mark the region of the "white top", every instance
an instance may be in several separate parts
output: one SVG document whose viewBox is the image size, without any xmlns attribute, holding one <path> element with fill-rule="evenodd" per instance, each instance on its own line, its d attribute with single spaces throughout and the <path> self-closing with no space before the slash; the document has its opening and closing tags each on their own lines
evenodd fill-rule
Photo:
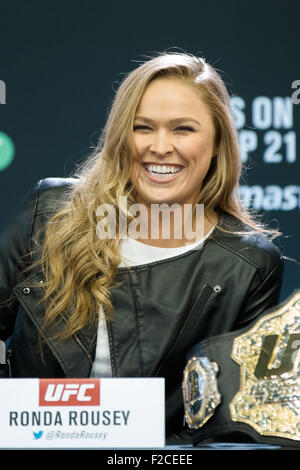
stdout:
<svg viewBox="0 0 300 470">
<path fill-rule="evenodd" d="M 182 247 L 174 248 L 164 248 L 148 245 L 129 237 L 120 241 L 120 254 L 126 261 L 128 265 L 133 266 L 141 265 L 165 259 L 171 258 L 192 250 L 201 248 L 205 239 L 211 234 L 215 227 L 213 227 L 206 235 L 204 238 L 196 242 Z M 108 337 L 106 323 L 102 304 L 100 307 L 96 352 L 94 361 L 90 377 L 112 377 L 112 375 Z M 126 265 L 122 261 L 118 267 L 125 267 Z"/>
</svg>

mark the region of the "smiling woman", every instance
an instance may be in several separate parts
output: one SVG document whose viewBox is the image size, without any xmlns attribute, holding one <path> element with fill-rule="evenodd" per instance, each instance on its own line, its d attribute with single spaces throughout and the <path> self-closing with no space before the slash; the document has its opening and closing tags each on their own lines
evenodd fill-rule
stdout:
<svg viewBox="0 0 300 470">
<path fill-rule="evenodd" d="M 228 93 L 219 73 L 202 58 L 183 53 L 161 53 L 141 64 L 124 78 L 113 101 L 107 121 L 95 150 L 70 178 L 48 178 L 40 181 L 25 201 L 23 209 L 3 229 L 0 238 L 0 340 L 9 340 L 10 369 L 12 377 L 164 377 L 166 394 L 166 436 L 172 438 L 182 432 L 183 410 L 181 384 L 186 355 L 193 346 L 203 339 L 241 328 L 277 303 L 281 287 L 282 257 L 270 239 L 278 233 L 261 226 L 241 204 L 239 193 L 241 162 L 237 136 L 231 113 Z M 164 239 L 159 220 L 158 238 L 151 233 L 144 238 L 98 236 L 99 214 L 103 208 L 113 208 L 114 223 L 127 227 L 139 217 L 129 209 L 138 204 L 143 207 L 142 216 L 149 219 L 153 205 L 169 209 L 171 227 L 169 239 Z M 196 230 L 194 240 L 176 237 L 179 215 L 189 207 L 188 218 L 194 224 L 198 206 L 202 206 L 204 230 L 201 237 Z"/>
<path fill-rule="evenodd" d="M 209 168 L 214 150 L 214 126 L 209 110 L 198 94 L 187 84 L 171 79 L 155 79 L 148 87 L 139 105 L 138 113 L 153 116 L 151 120 L 147 118 L 148 126 L 141 126 L 137 123 L 144 122 L 146 117 L 136 116 L 134 127 L 134 141 L 138 152 L 139 158 L 134 168 L 137 172 L 142 164 L 148 171 L 144 173 L 147 177 L 150 169 L 150 178 L 145 179 L 144 183 L 146 187 L 144 191 L 150 190 L 150 195 L 144 197 L 147 201 L 169 202 L 194 203 Z M 151 178 L 152 174 L 149 165 L 156 166 L 151 169 L 153 173 L 160 173 L 160 168 L 164 167 L 165 174 L 167 165 L 169 172 L 173 172 L 170 179 L 158 180 Z M 132 178 L 139 198 L 142 199 L 140 182 Z M 176 184 L 169 185 L 165 184 L 175 180 Z M 189 117 L 176 117 L 180 113 Z M 152 180 L 160 186 L 151 184 Z"/>
<path fill-rule="evenodd" d="M 215 152 L 215 129 L 210 110 L 194 87 L 190 84 L 171 77 L 154 79 L 147 88 L 140 102 L 134 121 L 134 141 L 137 152 L 131 179 L 135 188 L 136 200 L 146 205 L 166 203 L 171 204 L 177 203 L 182 205 L 195 204 Z M 217 220 L 216 215 L 212 209 L 206 216 L 206 231 L 210 230 Z M 174 240 L 170 239 L 169 244 L 164 243 L 165 247 L 174 246 Z M 184 245 L 186 241 L 183 237 L 177 246 Z M 176 215 L 172 223 L 176 225 Z M 214 222 L 209 224 L 208 217 Z M 151 245 L 151 238 L 147 241 Z"/>
</svg>

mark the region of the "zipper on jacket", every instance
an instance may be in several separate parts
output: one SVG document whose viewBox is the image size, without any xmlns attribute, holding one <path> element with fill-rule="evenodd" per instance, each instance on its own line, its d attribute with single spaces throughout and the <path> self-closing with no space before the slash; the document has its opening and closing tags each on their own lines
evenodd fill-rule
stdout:
<svg viewBox="0 0 300 470">
<path fill-rule="evenodd" d="M 8 348 L 6 352 L 6 361 L 8 374 L 8 378 L 11 378 L 12 376 L 11 364 L 12 350 L 11 348 Z"/>
<path fill-rule="evenodd" d="M 103 308 L 105 320 L 106 322 L 108 336 L 110 355 L 110 360 L 112 373 L 112 377 L 117 377 L 116 367 L 114 353 L 113 346 L 113 342 L 111 325 L 110 321 L 107 320 L 106 315 L 106 309 L 103 303 Z"/>
<path fill-rule="evenodd" d="M 89 360 L 91 364 L 93 364 L 93 360 L 90 354 L 90 353 L 87 348 L 83 343 L 80 338 L 78 333 L 75 333 L 73 336 L 75 340 L 80 347 L 83 351 Z"/>
</svg>

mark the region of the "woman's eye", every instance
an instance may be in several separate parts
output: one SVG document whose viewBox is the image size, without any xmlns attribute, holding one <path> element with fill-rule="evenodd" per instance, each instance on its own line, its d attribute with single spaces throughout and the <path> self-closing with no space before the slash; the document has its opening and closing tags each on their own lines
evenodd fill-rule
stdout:
<svg viewBox="0 0 300 470">
<path fill-rule="evenodd" d="M 179 126 L 181 127 L 177 127 L 176 130 L 185 131 L 195 132 L 194 131 L 194 129 L 192 127 L 188 126 Z"/>
<path fill-rule="evenodd" d="M 133 131 L 138 130 L 149 130 L 151 129 L 147 126 L 143 125 L 137 125 L 133 126 Z"/>
</svg>

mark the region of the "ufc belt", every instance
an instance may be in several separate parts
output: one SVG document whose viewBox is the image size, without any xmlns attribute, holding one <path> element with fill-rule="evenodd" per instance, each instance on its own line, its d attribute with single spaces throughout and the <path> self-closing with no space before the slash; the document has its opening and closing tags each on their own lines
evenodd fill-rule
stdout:
<svg viewBox="0 0 300 470">
<path fill-rule="evenodd" d="M 225 435 L 250 437 L 254 442 L 277 444 L 293 448 L 300 448 L 300 289 L 284 302 L 262 316 L 246 328 L 202 341 L 189 352 L 182 383 L 186 423 L 190 429 L 195 430 L 191 434 L 194 445 L 207 439 L 219 438 Z"/>
</svg>

